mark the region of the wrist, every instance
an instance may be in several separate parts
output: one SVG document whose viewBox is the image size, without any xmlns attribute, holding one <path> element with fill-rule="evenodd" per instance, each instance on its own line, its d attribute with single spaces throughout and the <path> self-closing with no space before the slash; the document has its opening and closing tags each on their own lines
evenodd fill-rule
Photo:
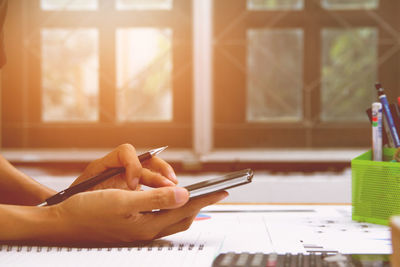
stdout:
<svg viewBox="0 0 400 267">
<path fill-rule="evenodd" d="M 17 241 L 30 241 L 51 242 L 55 242 L 59 241 L 59 235 L 62 231 L 63 227 L 62 221 L 57 214 L 56 210 L 53 206 L 45 207 L 17 206 L 10 205 L 0 205 L 0 225 L 2 225 L 2 229 L 0 229 L 0 240 Z"/>
</svg>

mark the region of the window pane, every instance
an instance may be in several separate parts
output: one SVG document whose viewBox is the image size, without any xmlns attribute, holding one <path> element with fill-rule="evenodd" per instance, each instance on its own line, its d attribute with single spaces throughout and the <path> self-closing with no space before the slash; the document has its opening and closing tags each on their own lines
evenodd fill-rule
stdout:
<svg viewBox="0 0 400 267">
<path fill-rule="evenodd" d="M 321 116 L 323 121 L 365 121 L 366 117 L 365 110 L 377 96 L 373 85 L 377 79 L 377 30 L 373 28 L 359 28 L 350 30 L 336 29 L 324 29 L 322 33 L 322 89 L 322 112 Z"/>
<path fill-rule="evenodd" d="M 322 6 L 327 9 L 373 9 L 377 8 L 379 4 L 379 0 L 322 0 Z"/>
<path fill-rule="evenodd" d="M 252 29 L 247 32 L 248 45 L 247 68 L 247 121 L 291 121 L 300 120 L 302 116 L 302 102 L 303 66 L 303 32 L 299 29 L 278 30 L 256 29 Z"/>
<path fill-rule="evenodd" d="M 297 10 L 303 8 L 303 0 L 247 0 L 247 7 L 248 9 L 257 10 L 272 10 L 291 9 Z"/>
<path fill-rule="evenodd" d="M 168 29 L 144 28 L 131 28 L 127 29 L 117 29 L 117 85 L 118 89 L 117 94 L 117 115 L 119 121 L 164 121 L 172 119 L 172 53 L 171 49 L 172 31 Z"/>
<path fill-rule="evenodd" d="M 172 0 L 117 0 L 116 4 L 117 10 L 136 9 L 172 9 L 173 4 Z"/>
<path fill-rule="evenodd" d="M 97 9 L 98 5 L 98 4 L 97 0 L 41 0 L 41 8 L 44 10 L 92 10 Z"/>
<path fill-rule="evenodd" d="M 96 29 L 42 29 L 41 33 L 42 43 L 42 87 L 43 91 L 42 100 L 43 109 L 42 116 L 43 121 L 47 122 L 54 121 L 96 121 L 98 117 L 98 33 Z"/>
</svg>

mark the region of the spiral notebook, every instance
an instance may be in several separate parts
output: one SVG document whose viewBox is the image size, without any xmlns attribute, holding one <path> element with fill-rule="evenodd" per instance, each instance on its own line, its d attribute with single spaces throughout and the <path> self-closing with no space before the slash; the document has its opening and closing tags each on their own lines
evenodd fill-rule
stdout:
<svg viewBox="0 0 400 267">
<path fill-rule="evenodd" d="M 62 247 L 28 246 L 0 245 L 0 266 L 102 266 L 177 266 L 211 266 L 213 259 L 217 256 L 223 237 L 218 237 L 214 234 L 208 233 L 200 233 L 193 235 L 188 232 L 184 232 L 169 237 L 151 242 L 129 247 L 84 248 Z"/>
</svg>

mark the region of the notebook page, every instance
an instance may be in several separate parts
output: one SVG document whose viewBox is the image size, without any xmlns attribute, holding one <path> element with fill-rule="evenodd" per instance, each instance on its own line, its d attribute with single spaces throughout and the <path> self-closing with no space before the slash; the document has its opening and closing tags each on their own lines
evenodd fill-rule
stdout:
<svg viewBox="0 0 400 267">
<path fill-rule="evenodd" d="M 217 255 L 223 239 L 223 235 L 217 235 L 209 233 L 203 233 L 186 231 L 140 246 L 116 248 L 71 248 L 61 247 L 13 246 L 4 245 L 0 246 L 0 266 L 13 266 L 17 267 L 22 266 L 95 266 L 155 266 L 211 266 L 212 262 Z"/>
</svg>

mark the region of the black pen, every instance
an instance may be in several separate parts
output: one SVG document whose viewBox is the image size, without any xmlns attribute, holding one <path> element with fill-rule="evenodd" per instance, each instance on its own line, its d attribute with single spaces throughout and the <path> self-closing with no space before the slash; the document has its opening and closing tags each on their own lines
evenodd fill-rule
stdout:
<svg viewBox="0 0 400 267">
<path fill-rule="evenodd" d="M 39 207 L 53 205 L 61 202 L 73 195 L 84 191 L 106 180 L 107 179 L 112 177 L 125 171 L 125 167 L 119 167 L 115 168 L 111 168 L 101 173 L 78 184 L 61 191 L 47 199 L 42 203 L 38 205 Z M 151 150 L 138 156 L 140 162 L 147 160 L 158 154 L 167 148 L 167 146 Z"/>
</svg>

